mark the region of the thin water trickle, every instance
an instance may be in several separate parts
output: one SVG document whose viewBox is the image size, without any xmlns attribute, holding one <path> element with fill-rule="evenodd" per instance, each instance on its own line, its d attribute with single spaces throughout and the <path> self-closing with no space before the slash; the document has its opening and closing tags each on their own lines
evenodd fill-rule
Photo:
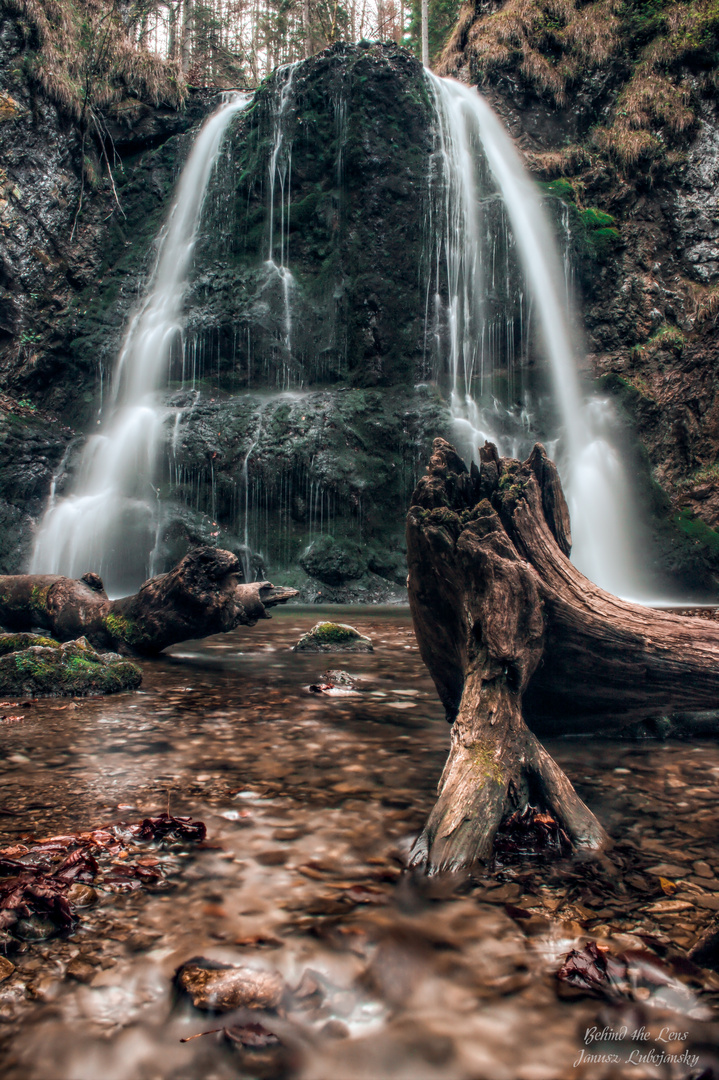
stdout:
<svg viewBox="0 0 719 1080">
<path fill-rule="evenodd" d="M 205 195 L 221 145 L 232 118 L 247 106 L 250 97 L 237 94 L 225 102 L 202 126 L 180 177 L 176 197 L 160 237 L 157 263 L 142 300 L 130 320 L 114 373 L 111 416 L 101 432 L 86 443 L 76 488 L 70 495 L 49 505 L 37 536 L 30 567 L 32 573 L 61 573 L 75 578 L 90 570 L 100 573 L 109 592 L 116 595 L 134 589 L 152 571 L 153 552 L 157 552 L 159 516 L 156 470 L 168 410 L 157 403 L 154 394 L 166 379 L 173 349 L 181 347 L 184 327 L 183 306 Z"/>
<path fill-rule="evenodd" d="M 574 563 L 592 580 L 615 594 L 637 597 L 650 592 L 639 566 L 629 481 L 612 435 L 611 406 L 586 397 L 579 377 L 572 334 L 570 275 L 558 254 L 556 240 L 538 192 L 501 122 L 477 90 L 427 72 L 434 95 L 438 121 L 438 156 L 441 166 L 444 247 L 452 411 L 463 448 L 476 458 L 478 445 L 487 439 L 497 443 L 501 453 L 522 457 L 542 433 L 533 423 L 527 424 L 526 397 L 513 373 L 517 360 L 526 353 L 529 325 L 518 352 L 515 347 L 511 303 L 521 308 L 521 290 L 512 296 L 510 253 L 515 247 L 552 374 L 552 396 L 559 415 L 560 430 L 549 434 L 551 441 L 559 440 L 559 462 L 572 514 Z M 500 193 L 512 237 L 504 244 L 507 255 L 504 271 L 505 332 L 497 344 L 485 353 L 485 334 L 493 340 L 488 298 L 497 291 L 496 242 L 505 224 L 504 214 L 492 232 L 491 257 L 481 224 L 496 190 Z M 483 405 L 489 371 L 506 368 L 508 384 L 525 403 L 518 406 Z M 492 260 L 489 276 L 485 264 Z"/>
</svg>

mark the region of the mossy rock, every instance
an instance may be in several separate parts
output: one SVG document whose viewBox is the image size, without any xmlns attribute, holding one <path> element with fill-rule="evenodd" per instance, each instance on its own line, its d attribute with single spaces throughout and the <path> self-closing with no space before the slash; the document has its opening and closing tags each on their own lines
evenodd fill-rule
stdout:
<svg viewBox="0 0 719 1080">
<path fill-rule="evenodd" d="M 49 637 L 37 634 L 29 633 L 6 633 L 0 635 L 0 656 L 25 650 L 32 647 L 60 648 L 60 643 Z"/>
<path fill-rule="evenodd" d="M 343 540 L 336 540 L 329 536 L 323 536 L 314 541 L 299 559 L 300 566 L 311 576 L 329 585 L 342 585 L 345 581 L 361 578 L 367 567 L 367 558 L 358 544 Z"/>
<path fill-rule="evenodd" d="M 373 652 L 373 646 L 370 638 L 363 636 L 354 628 L 346 624 L 327 622 L 322 622 L 317 624 L 308 632 L 302 636 L 292 650 L 296 652 Z"/>
<path fill-rule="evenodd" d="M 97 653 L 85 638 L 61 644 L 40 634 L 0 634 L 0 694 L 13 697 L 95 696 L 135 689 L 141 684 L 142 672 L 137 665 L 113 653 Z"/>
</svg>

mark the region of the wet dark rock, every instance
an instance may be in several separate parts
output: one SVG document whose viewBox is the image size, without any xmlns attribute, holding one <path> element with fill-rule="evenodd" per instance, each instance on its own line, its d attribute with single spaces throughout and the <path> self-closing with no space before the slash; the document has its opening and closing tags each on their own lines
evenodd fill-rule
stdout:
<svg viewBox="0 0 719 1080">
<path fill-rule="evenodd" d="M 360 545 L 346 541 L 338 541 L 330 536 L 323 536 L 312 543 L 299 559 L 300 566 L 310 575 L 329 585 L 340 585 L 348 580 L 360 578 L 367 567 L 366 557 Z"/>
<path fill-rule="evenodd" d="M 29 917 L 18 919 L 13 928 L 13 932 L 22 940 L 29 942 L 36 942 L 45 940 L 54 935 L 57 931 L 57 927 L 55 923 L 52 919 L 38 915 L 33 915 Z"/>
<path fill-rule="evenodd" d="M 142 672 L 139 666 L 116 654 L 96 652 L 84 638 L 62 644 L 41 635 L 22 633 L 0 635 L 0 693 L 10 696 L 44 697 L 67 696 L 94 696 L 136 689 L 142 681 Z"/>
<path fill-rule="evenodd" d="M 98 894 L 95 889 L 90 886 L 76 882 L 69 887 L 67 894 L 67 898 L 72 907 L 78 909 L 91 906 L 97 902 L 98 898 Z"/>
<path fill-rule="evenodd" d="M 28 561 L 32 548 L 34 523 L 43 511 L 52 479 L 73 436 L 72 430 L 50 415 L 38 409 L 27 400 L 18 401 L 0 393 L 0 573 L 13 573 L 21 571 Z"/>
<path fill-rule="evenodd" d="M 217 1012 L 225 1012 L 240 1008 L 275 1009 L 281 1002 L 285 986 L 282 976 L 277 972 L 222 964 L 200 957 L 196 957 L 182 965 L 175 973 L 175 984 L 182 991 L 191 997 L 193 1005 L 199 1009 Z"/>
<path fill-rule="evenodd" d="M 292 650 L 296 652 L 328 653 L 333 652 L 373 652 L 373 646 L 370 638 L 362 636 L 355 628 L 345 624 L 326 622 L 317 623 L 308 633 L 302 635 Z"/>
</svg>

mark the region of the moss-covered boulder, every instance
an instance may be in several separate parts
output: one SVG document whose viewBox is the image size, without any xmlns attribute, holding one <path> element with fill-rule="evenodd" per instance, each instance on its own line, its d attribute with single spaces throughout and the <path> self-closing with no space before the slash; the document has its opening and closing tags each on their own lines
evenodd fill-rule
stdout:
<svg viewBox="0 0 719 1080">
<path fill-rule="evenodd" d="M 293 648 L 295 652 L 327 653 L 332 652 L 373 652 L 373 647 L 371 639 L 360 634 L 354 627 L 344 624 L 329 622 L 322 622 L 315 625 L 312 629 L 302 636 Z"/>
<path fill-rule="evenodd" d="M 135 689 L 140 685 L 143 676 L 139 666 L 113 653 L 96 653 L 85 637 L 62 644 L 49 637 L 28 633 L 0 634 L 0 694 L 11 697 L 94 696 Z"/>
<path fill-rule="evenodd" d="M 311 576 L 329 585 L 342 585 L 345 581 L 359 579 L 367 568 L 367 560 L 359 544 L 346 540 L 338 540 L 326 535 L 312 542 L 299 559 L 300 566 Z"/>
</svg>

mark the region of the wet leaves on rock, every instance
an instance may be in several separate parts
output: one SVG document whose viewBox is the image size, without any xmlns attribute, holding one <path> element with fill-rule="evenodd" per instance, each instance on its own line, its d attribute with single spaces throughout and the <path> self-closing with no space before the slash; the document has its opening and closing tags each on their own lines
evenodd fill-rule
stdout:
<svg viewBox="0 0 719 1080">
<path fill-rule="evenodd" d="M 93 831 L 44 838 L 36 842 L 29 837 L 24 844 L 13 844 L 0 851 L 0 930 L 10 930 L 15 936 L 28 940 L 42 940 L 56 932 L 71 930 L 79 920 L 77 909 L 89 906 L 97 896 L 94 888 L 127 891 L 160 882 L 168 869 L 156 859 L 141 858 L 121 864 L 111 860 L 130 856 L 129 841 L 173 842 L 206 839 L 206 828 L 203 822 L 163 814 L 156 818 L 146 818 L 141 823 L 109 825 Z"/>
</svg>

